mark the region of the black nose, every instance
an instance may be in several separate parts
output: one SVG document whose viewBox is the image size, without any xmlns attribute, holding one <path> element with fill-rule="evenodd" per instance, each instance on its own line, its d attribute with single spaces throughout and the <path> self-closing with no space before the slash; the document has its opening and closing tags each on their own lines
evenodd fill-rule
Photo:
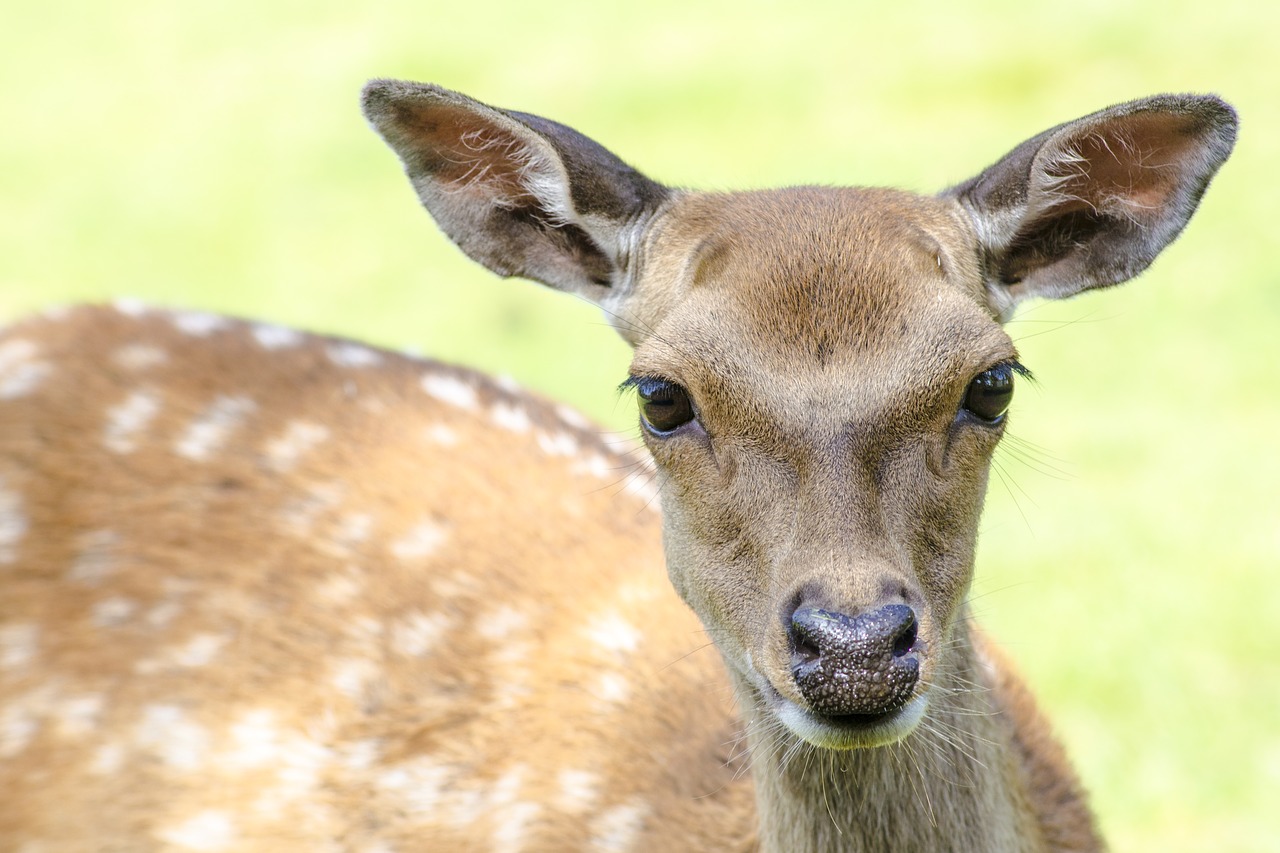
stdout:
<svg viewBox="0 0 1280 853">
<path fill-rule="evenodd" d="M 917 622 L 913 609 L 903 604 L 890 604 L 854 617 L 814 607 L 801 606 L 792 614 L 789 632 L 792 644 L 792 673 L 798 689 L 814 711 L 827 716 L 880 715 L 898 710 L 908 702 L 919 676 L 919 660 L 913 649 L 917 634 Z"/>
</svg>

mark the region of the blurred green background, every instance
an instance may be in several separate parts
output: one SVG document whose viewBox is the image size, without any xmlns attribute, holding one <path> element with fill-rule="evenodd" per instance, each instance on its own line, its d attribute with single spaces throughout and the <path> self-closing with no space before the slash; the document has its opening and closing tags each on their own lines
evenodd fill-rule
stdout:
<svg viewBox="0 0 1280 853">
<path fill-rule="evenodd" d="M 6 125 L 0 135 L 0 320 L 56 303 L 123 296 L 230 312 L 422 351 L 503 374 L 583 408 L 613 429 L 628 430 L 634 412 L 612 390 L 625 373 L 626 352 L 591 307 L 521 282 L 496 280 L 454 250 L 420 209 L 392 156 L 360 120 L 356 94 L 368 76 L 431 79 L 496 104 L 547 115 L 580 128 L 661 181 L 721 190 L 798 183 L 894 184 L 928 192 L 966 178 L 1030 134 L 1111 103 L 1165 90 L 1217 91 L 1242 111 L 1242 140 L 1185 235 L 1134 285 L 1023 311 L 1010 328 L 1040 385 L 1023 387 L 992 484 L 973 599 L 979 616 L 1018 659 L 1064 737 L 1117 851 L 1256 851 L 1280 848 L 1280 596 L 1274 587 L 1280 548 L 1280 377 L 1280 265 L 1276 264 L 1280 130 L 1280 7 L 1242 0 L 1133 2 L 807 3 L 398 2 L 371 4 L 262 0 L 199 4 L 136 0 L 126 3 L 10 4 L 0 34 L 0 81 Z"/>
</svg>

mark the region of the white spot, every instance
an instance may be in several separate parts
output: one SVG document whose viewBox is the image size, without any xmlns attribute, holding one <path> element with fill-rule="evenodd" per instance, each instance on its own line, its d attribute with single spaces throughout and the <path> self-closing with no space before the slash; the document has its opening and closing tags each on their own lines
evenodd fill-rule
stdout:
<svg viewBox="0 0 1280 853">
<path fill-rule="evenodd" d="M 39 351 L 33 342 L 23 339 L 14 339 L 0 344 L 0 399 L 13 399 L 25 395 L 35 389 L 53 369 L 48 362 L 33 360 Z"/>
<path fill-rule="evenodd" d="M 0 344 L 0 376 L 23 364 L 31 361 L 37 354 L 39 350 L 34 342 L 24 339 L 13 339 Z"/>
<path fill-rule="evenodd" d="M 493 831 L 492 839 L 494 848 L 501 851 L 517 851 L 523 848 L 526 832 L 541 810 L 539 803 L 524 801 L 507 804 L 495 813 L 500 816 Z"/>
<path fill-rule="evenodd" d="M 474 572 L 460 570 L 449 574 L 433 573 L 428 581 L 432 589 L 440 599 L 462 599 L 479 595 L 482 582 Z"/>
<path fill-rule="evenodd" d="M 29 522 L 22 510 L 23 504 L 21 495 L 17 492 L 6 488 L 4 477 L 0 477 L 0 564 L 12 563 L 16 558 L 18 544 L 25 535 L 29 527 Z"/>
<path fill-rule="evenodd" d="M 0 714 L 0 758 L 12 758 L 24 750 L 35 736 L 39 728 L 39 723 L 30 713 L 17 704 L 6 706 Z"/>
<path fill-rule="evenodd" d="M 522 848 L 526 829 L 541 809 L 538 803 L 519 800 L 519 796 L 523 777 L 526 771 L 525 766 L 519 765 L 510 770 L 496 781 L 490 793 L 486 811 L 498 817 L 493 830 L 492 843 L 495 850 L 514 851 Z"/>
<path fill-rule="evenodd" d="M 574 474 L 588 474 L 599 479 L 610 479 L 616 474 L 617 465 L 598 453 L 575 461 L 571 469 Z"/>
<path fill-rule="evenodd" d="M 149 305 L 139 299 L 131 297 L 121 297 L 114 300 L 112 305 L 116 311 L 127 316 L 137 318 L 147 314 L 151 310 Z"/>
<path fill-rule="evenodd" d="M 415 613 L 395 623 L 391 630 L 392 647 L 400 654 L 411 657 L 421 657 L 433 648 L 444 635 L 449 624 L 449 618 L 442 613 L 432 614 Z"/>
<path fill-rule="evenodd" d="M 562 432 L 557 434 L 538 433 L 537 438 L 538 446 L 546 453 L 553 456 L 576 456 L 579 452 L 579 446 L 577 440 L 570 434 Z"/>
<path fill-rule="evenodd" d="M 492 642 L 496 642 L 504 640 L 514 633 L 526 627 L 529 621 L 528 616 L 510 605 L 504 605 L 481 619 L 476 626 L 477 633 L 484 639 Z"/>
<path fill-rule="evenodd" d="M 513 395 L 523 395 L 524 391 L 518 382 L 513 377 L 508 374 L 502 374 L 492 378 L 494 383 L 500 388 Z"/>
<path fill-rule="evenodd" d="M 265 349 L 272 350 L 295 347 L 303 341 L 304 335 L 299 331 L 285 327 L 267 324 L 253 325 L 251 332 L 258 344 Z"/>
<path fill-rule="evenodd" d="M 144 709 L 143 718 L 135 728 L 135 741 L 139 747 L 150 751 L 170 768 L 183 771 L 195 771 L 203 765 L 208 745 L 208 736 L 204 728 L 188 719 L 179 707 L 172 705 L 149 705 Z"/>
<path fill-rule="evenodd" d="M 171 319 L 175 327 L 186 334 L 197 337 L 204 337 L 229 326 L 231 322 L 228 318 L 211 313 L 195 311 L 174 312 Z"/>
<path fill-rule="evenodd" d="M 113 452 L 120 454 L 130 453 L 138 448 L 138 435 L 148 427 L 160 410 L 160 403 L 157 395 L 148 391 L 134 391 L 123 401 L 107 410 L 107 418 L 104 430 L 104 445 Z"/>
<path fill-rule="evenodd" d="M 326 348 L 326 353 L 331 362 L 340 367 L 353 368 L 366 368 L 376 366 L 382 363 L 383 359 L 382 354 L 368 347 L 351 342 L 334 343 Z"/>
<path fill-rule="evenodd" d="M 285 730 L 279 733 L 278 743 L 260 745 L 273 753 L 270 763 L 275 767 L 275 783 L 264 791 L 255 802 L 255 809 L 264 814 L 278 817 L 291 805 L 302 804 L 315 820 L 317 815 L 314 793 L 321 781 L 321 776 L 336 757 L 333 750 L 302 734 Z"/>
<path fill-rule="evenodd" d="M 335 689 L 354 701 L 365 703 L 369 698 L 373 683 L 378 678 L 380 671 L 369 659 L 349 658 L 337 661 L 332 666 L 330 682 Z"/>
<path fill-rule="evenodd" d="M 619 705 L 625 702 L 630 694 L 630 685 L 624 676 L 619 673 L 605 673 L 597 680 L 594 692 L 595 696 L 603 703 L 610 705 Z"/>
<path fill-rule="evenodd" d="M 116 557 L 115 552 L 120 540 L 118 534 L 110 530 L 95 530 L 82 535 L 78 543 L 79 549 L 66 577 L 72 581 L 94 585 L 98 584 L 116 569 Z"/>
<path fill-rule="evenodd" d="M 448 768 L 438 764 L 425 757 L 420 757 L 399 764 L 380 773 L 374 783 L 383 791 L 397 796 L 406 812 L 415 817 L 433 817 L 442 803 L 443 788 L 449 780 Z"/>
<path fill-rule="evenodd" d="M 428 428 L 425 432 L 426 436 L 429 440 L 442 446 L 449 447 L 457 445 L 459 441 L 457 433 L 446 425 L 442 424 L 437 424 Z"/>
<path fill-rule="evenodd" d="M 230 814 L 220 810 L 205 810 L 187 820 L 159 830 L 156 835 L 160 840 L 183 849 L 201 851 L 215 851 L 227 849 L 238 840 L 238 832 Z"/>
<path fill-rule="evenodd" d="M 563 405 L 558 405 L 555 410 L 560 419 L 567 425 L 580 430 L 589 431 L 597 428 L 590 420 L 573 408 Z"/>
<path fill-rule="evenodd" d="M 617 612 L 597 615 L 587 626 L 585 632 L 588 640 L 601 649 L 622 653 L 634 652 L 642 636 L 641 632 Z"/>
<path fill-rule="evenodd" d="M 583 770 L 565 769 L 558 774 L 558 793 L 555 805 L 562 811 L 572 814 L 579 814 L 586 811 L 592 807 L 599 795 L 600 781 L 598 774 Z"/>
<path fill-rule="evenodd" d="M 317 587 L 315 593 L 318 598 L 331 605 L 343 605 L 352 601 L 360 594 L 364 587 L 364 581 L 351 571 L 335 574 Z"/>
<path fill-rule="evenodd" d="M 373 515 L 366 513 L 350 513 L 340 518 L 335 535 L 335 540 L 340 543 L 349 547 L 361 544 L 369 539 L 372 533 L 374 522 Z"/>
<path fill-rule="evenodd" d="M 465 409 L 474 410 L 478 407 L 478 398 L 476 390 L 471 384 L 452 376 L 439 374 L 428 374 L 422 378 L 422 387 L 428 394 L 443 402 Z"/>
<path fill-rule="evenodd" d="M 181 611 L 182 607 L 178 601 L 170 600 L 159 604 L 148 612 L 145 617 L 148 624 L 153 627 L 160 628 L 166 627 Z"/>
<path fill-rule="evenodd" d="M 15 366 L 12 370 L 0 373 L 0 399 L 15 399 L 30 393 L 52 372 L 52 366 L 46 362 L 29 362 Z"/>
<path fill-rule="evenodd" d="M 207 633 L 201 633 L 191 638 L 188 642 L 172 651 L 170 658 L 177 665 L 190 668 L 201 667 L 209 664 L 228 641 L 229 637 Z"/>
<path fill-rule="evenodd" d="M 164 350 L 152 345 L 135 343 L 118 348 L 113 354 L 112 359 L 116 365 L 130 371 L 140 371 L 168 362 L 168 355 Z"/>
<path fill-rule="evenodd" d="M 288 423 L 281 435 L 268 442 L 265 451 L 269 463 L 275 471 L 285 471 L 294 467 L 302 456 L 331 437 L 331 431 L 322 424 L 300 420 L 293 420 Z"/>
<path fill-rule="evenodd" d="M 515 765 L 495 781 L 490 794 L 490 801 L 492 806 L 503 806 L 515 802 L 520 790 L 522 779 L 528 769 L 523 765 Z"/>
<path fill-rule="evenodd" d="M 527 700 L 532 694 L 532 690 L 527 684 L 523 684 L 516 680 L 508 678 L 499 682 L 494 688 L 491 701 L 493 710 L 506 712 L 519 707 L 527 706 Z"/>
<path fill-rule="evenodd" d="M 527 412 L 521 407 L 503 402 L 498 402 L 493 405 L 490 412 L 494 424 L 501 428 L 518 433 L 523 433 L 529 431 L 532 425 Z"/>
<path fill-rule="evenodd" d="M 274 713 L 266 709 L 257 709 L 247 713 L 229 729 L 235 748 L 224 756 L 225 763 L 237 768 L 259 767 L 273 764 L 278 760 L 280 732 L 275 722 Z"/>
<path fill-rule="evenodd" d="M 445 529 L 435 522 L 427 520 L 420 523 L 402 537 L 391 544 L 390 550 L 398 559 L 405 560 L 421 559 L 429 556 L 442 546 L 448 536 Z"/>
<path fill-rule="evenodd" d="M 641 802 L 633 800 L 600 812 L 590 823 L 591 841 L 594 849 L 611 853 L 623 853 L 630 850 L 644 827 L 645 820 L 649 813 L 649 808 Z"/>
<path fill-rule="evenodd" d="M 199 417 L 190 424 L 185 434 L 174 446 L 178 454 L 194 461 L 205 461 L 223 445 L 232 431 L 239 426 L 257 407 L 251 400 L 243 397 L 220 396 Z"/>
<path fill-rule="evenodd" d="M 100 694 L 85 694 L 65 699 L 56 710 L 59 726 L 59 734 L 69 738 L 86 736 L 98 729 L 105 698 Z"/>
<path fill-rule="evenodd" d="M 380 652 L 382 638 L 384 633 L 384 623 L 369 615 L 362 615 L 352 619 L 344 620 L 343 632 L 352 642 L 365 648 L 371 656 Z"/>
<path fill-rule="evenodd" d="M 120 596 L 115 596 L 96 603 L 93 608 L 91 618 L 95 627 L 105 628 L 118 626 L 127 621 L 137 608 L 136 602 Z"/>
<path fill-rule="evenodd" d="M 381 756 L 381 740 L 374 738 L 351 741 L 343 746 L 339 760 L 345 768 L 356 771 L 369 769 Z"/>
<path fill-rule="evenodd" d="M 38 649 L 39 629 L 34 623 L 18 623 L 0 626 L 0 669 L 13 670 L 26 667 L 35 657 Z"/>
<path fill-rule="evenodd" d="M 95 753 L 90 766 L 91 771 L 96 774 L 113 776 L 117 774 L 123 766 L 126 750 L 120 742 L 109 742 L 101 746 Z"/>
<path fill-rule="evenodd" d="M 509 671 L 504 680 L 506 686 L 519 683 L 520 667 L 530 656 L 534 650 L 532 644 L 527 641 L 505 641 L 497 645 L 493 655 L 493 661 Z"/>
</svg>

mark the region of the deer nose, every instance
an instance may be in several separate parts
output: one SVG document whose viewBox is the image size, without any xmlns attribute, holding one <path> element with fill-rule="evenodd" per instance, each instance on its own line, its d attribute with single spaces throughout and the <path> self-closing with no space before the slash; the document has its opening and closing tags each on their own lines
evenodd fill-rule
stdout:
<svg viewBox="0 0 1280 853">
<path fill-rule="evenodd" d="M 917 619 L 911 607 L 901 604 L 890 604 L 854 617 L 816 607 L 800 606 L 791 616 L 789 631 L 793 651 L 791 669 L 796 686 L 814 711 L 827 716 L 884 715 L 907 705 L 919 676 L 919 660 L 914 648 L 917 635 Z"/>
</svg>

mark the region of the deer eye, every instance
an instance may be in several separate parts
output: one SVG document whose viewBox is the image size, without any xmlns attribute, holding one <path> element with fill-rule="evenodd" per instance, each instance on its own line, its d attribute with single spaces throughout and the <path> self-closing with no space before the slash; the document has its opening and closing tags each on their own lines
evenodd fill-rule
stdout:
<svg viewBox="0 0 1280 853">
<path fill-rule="evenodd" d="M 639 378 L 632 383 L 636 389 L 639 398 L 641 416 L 645 427 L 657 434 L 669 433 L 694 419 L 695 413 L 687 392 L 678 384 L 665 380 L 653 378 Z"/>
<path fill-rule="evenodd" d="M 1014 374 L 1017 368 L 1014 363 L 1006 362 L 997 365 L 977 375 L 971 382 L 967 390 L 963 404 L 963 409 L 979 419 L 990 424 L 996 424 L 1003 418 L 1012 400 L 1014 384 Z"/>
</svg>

